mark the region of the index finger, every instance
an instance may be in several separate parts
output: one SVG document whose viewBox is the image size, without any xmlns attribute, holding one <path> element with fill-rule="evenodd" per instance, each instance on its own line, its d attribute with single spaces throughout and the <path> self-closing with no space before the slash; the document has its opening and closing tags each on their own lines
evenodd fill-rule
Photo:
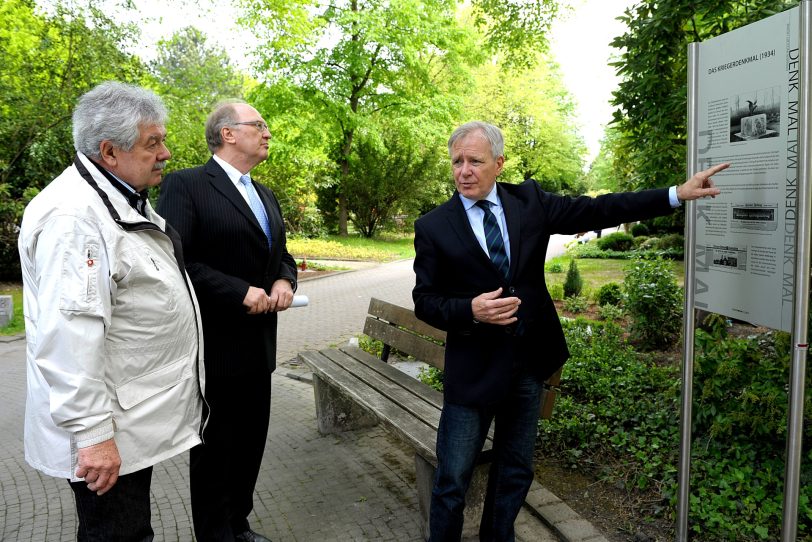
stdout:
<svg viewBox="0 0 812 542">
<path fill-rule="evenodd" d="M 721 171 L 730 167 L 731 163 L 721 163 L 723 164 L 718 164 L 707 169 L 703 172 L 709 177 Z"/>
</svg>

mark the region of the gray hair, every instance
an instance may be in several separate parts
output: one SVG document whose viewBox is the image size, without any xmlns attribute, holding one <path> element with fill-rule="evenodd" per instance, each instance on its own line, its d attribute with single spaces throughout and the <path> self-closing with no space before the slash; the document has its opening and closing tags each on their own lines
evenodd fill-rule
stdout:
<svg viewBox="0 0 812 542">
<path fill-rule="evenodd" d="M 81 96 L 73 113 L 73 126 L 72 130 L 75 150 L 97 160 L 101 158 L 100 145 L 101 141 L 110 140 L 114 146 L 126 151 L 132 150 L 140 135 L 140 128 L 144 125 L 166 125 L 167 111 L 161 99 L 152 91 L 133 85 L 117 82 L 109 81 L 100 84 Z"/>
<path fill-rule="evenodd" d="M 233 105 L 246 102 L 234 99 L 221 102 L 217 105 L 212 113 L 208 116 L 205 127 L 205 135 L 208 148 L 213 153 L 223 145 L 222 134 L 222 128 L 227 126 L 234 125 L 238 120 L 238 113 Z"/>
<path fill-rule="evenodd" d="M 471 134 L 479 132 L 488 142 L 491 149 L 492 157 L 495 159 L 504 154 L 504 139 L 501 130 L 496 126 L 480 121 L 473 121 L 462 125 L 453 132 L 448 141 L 448 150 L 450 155 L 454 144 L 459 140 Z"/>
</svg>

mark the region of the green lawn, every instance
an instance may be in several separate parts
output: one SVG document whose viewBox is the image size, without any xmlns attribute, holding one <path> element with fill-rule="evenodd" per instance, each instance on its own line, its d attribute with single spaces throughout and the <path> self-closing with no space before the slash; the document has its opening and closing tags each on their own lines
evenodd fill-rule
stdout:
<svg viewBox="0 0 812 542">
<path fill-rule="evenodd" d="M 586 288 L 588 292 L 595 292 L 604 284 L 614 282 L 622 284 L 626 269 L 632 264 L 634 260 L 600 259 L 576 259 L 576 263 Z M 569 265 L 570 257 L 565 255 L 554 258 L 546 265 L 547 271 L 545 275 L 548 287 L 558 284 L 563 286 Z M 672 269 L 680 286 L 684 283 L 684 261 L 672 261 Z M 549 271 L 551 263 L 559 263 L 562 269 L 561 273 L 554 273 Z"/>
<path fill-rule="evenodd" d="M 22 301 L 22 288 L 21 284 L 9 284 L 3 283 L 0 287 L 0 295 L 12 295 L 14 314 L 8 326 L 0 327 L 0 336 L 15 335 L 24 332 L 23 304 Z"/>
</svg>

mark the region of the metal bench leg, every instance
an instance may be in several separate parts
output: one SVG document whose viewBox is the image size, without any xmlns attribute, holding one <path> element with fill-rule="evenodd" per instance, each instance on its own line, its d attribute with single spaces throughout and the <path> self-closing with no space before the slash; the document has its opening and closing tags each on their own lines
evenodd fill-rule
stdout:
<svg viewBox="0 0 812 542">
<path fill-rule="evenodd" d="M 313 381 L 318 429 L 321 434 L 327 434 L 338 433 L 350 430 L 366 428 L 375 426 L 378 422 L 377 418 L 369 413 L 339 390 L 331 386 L 313 373 Z"/>
</svg>

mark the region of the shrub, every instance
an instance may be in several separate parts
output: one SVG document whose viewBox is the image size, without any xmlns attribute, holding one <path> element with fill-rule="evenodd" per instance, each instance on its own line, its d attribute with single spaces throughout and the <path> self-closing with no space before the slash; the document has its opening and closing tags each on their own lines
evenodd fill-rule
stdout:
<svg viewBox="0 0 812 542">
<path fill-rule="evenodd" d="M 678 338 L 681 327 L 682 293 L 668 263 L 660 258 L 651 260 L 636 260 L 625 276 L 624 280 L 625 300 L 625 307 L 632 319 L 630 331 L 633 339 L 645 350 L 668 348 Z"/>
<path fill-rule="evenodd" d="M 583 280 L 574 259 L 571 259 L 563 287 L 564 298 L 576 296 L 580 294 L 583 288 Z"/>
<path fill-rule="evenodd" d="M 545 265 L 545 272 L 550 273 L 559 273 L 563 272 L 563 266 L 559 261 L 550 262 Z"/>
<path fill-rule="evenodd" d="M 623 317 L 624 312 L 622 308 L 618 306 L 610 304 L 606 304 L 599 307 L 598 311 L 601 319 L 611 321 L 618 320 Z"/>
<path fill-rule="evenodd" d="M 649 228 L 643 223 L 637 223 L 632 226 L 631 231 L 631 235 L 634 237 L 649 236 Z"/>
<path fill-rule="evenodd" d="M 607 235 L 597 240 L 598 247 L 602 250 L 629 251 L 633 244 L 633 237 L 627 233 L 621 232 L 616 232 Z"/>
<path fill-rule="evenodd" d="M 614 282 L 610 282 L 601 286 L 598 291 L 596 297 L 596 301 L 599 306 L 609 305 L 616 306 L 621 303 L 623 295 L 621 285 Z"/>
<path fill-rule="evenodd" d="M 578 313 L 585 312 L 587 308 L 588 304 L 587 300 L 585 297 L 578 295 L 570 297 L 565 297 L 564 302 L 564 308 L 569 312 L 574 313 Z"/>
<path fill-rule="evenodd" d="M 662 250 L 684 250 L 684 236 L 677 233 L 672 233 L 660 237 L 656 245 L 656 248 Z"/>
<path fill-rule="evenodd" d="M 564 290 L 562 284 L 553 284 L 548 287 L 550 295 L 553 300 L 562 300 L 564 297 Z"/>
</svg>

